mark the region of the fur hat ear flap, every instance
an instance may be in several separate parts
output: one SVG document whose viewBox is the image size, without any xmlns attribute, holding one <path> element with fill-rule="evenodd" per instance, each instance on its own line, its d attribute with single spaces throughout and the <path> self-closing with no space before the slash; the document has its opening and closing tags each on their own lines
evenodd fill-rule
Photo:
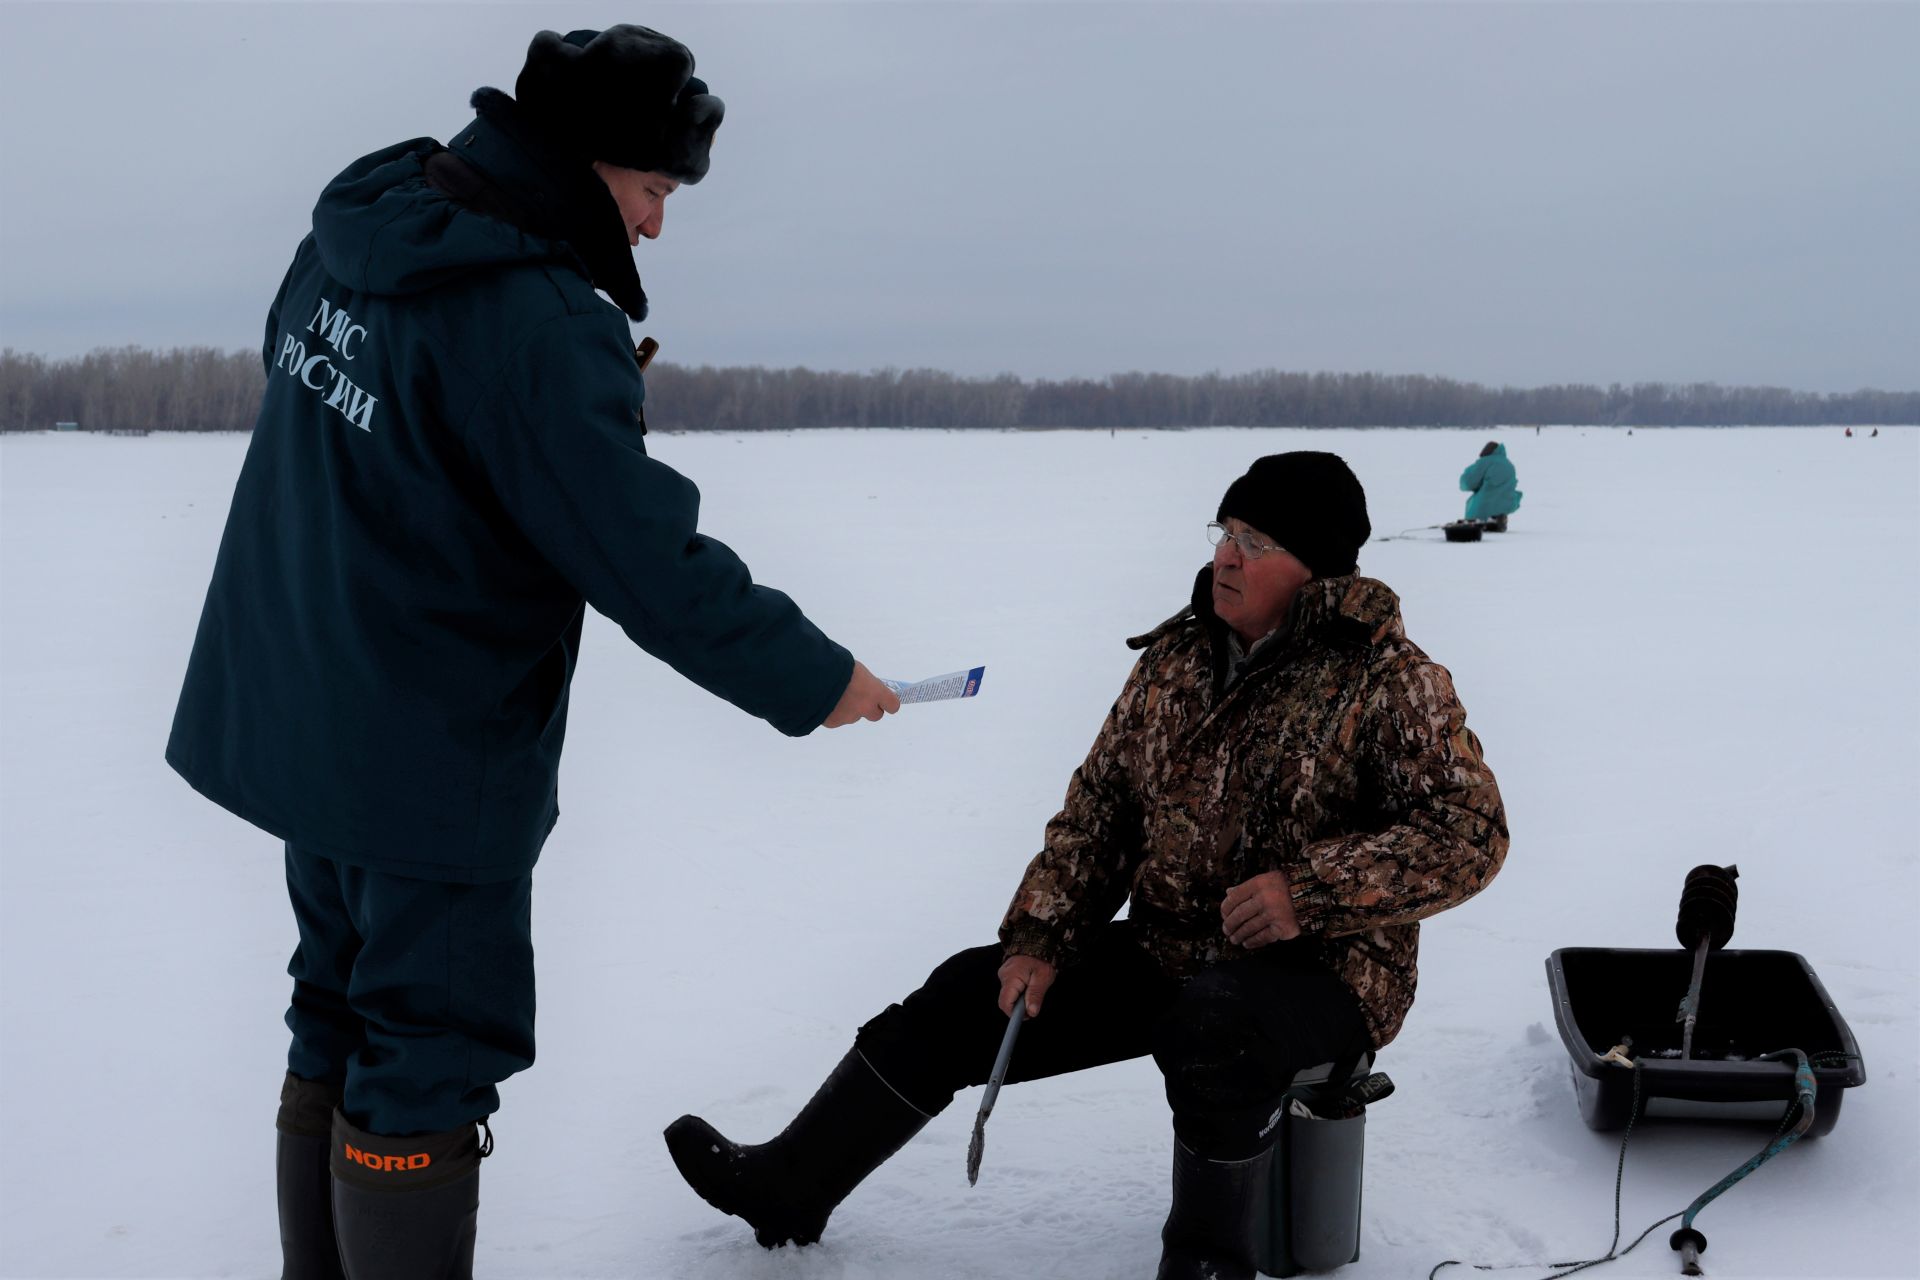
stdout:
<svg viewBox="0 0 1920 1280">
<path fill-rule="evenodd" d="M 668 131 L 667 143 L 673 148 L 668 172 L 679 175 L 696 171 L 703 176 L 709 166 L 712 141 L 724 117 L 724 102 L 708 91 L 705 82 L 696 77 L 690 77 L 679 99 L 679 116 L 676 127 Z"/>
</svg>

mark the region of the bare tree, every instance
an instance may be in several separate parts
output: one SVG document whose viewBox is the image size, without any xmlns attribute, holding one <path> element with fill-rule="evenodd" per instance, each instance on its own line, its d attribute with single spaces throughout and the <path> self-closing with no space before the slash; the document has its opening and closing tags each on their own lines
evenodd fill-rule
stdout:
<svg viewBox="0 0 1920 1280">
<path fill-rule="evenodd" d="M 1011 374 L 967 379 L 934 368 L 852 372 L 656 364 L 648 373 L 648 420 L 656 429 L 736 431 L 832 427 L 985 429 L 1231 426 L 1491 426 L 1520 423 L 1591 425 L 1884 425 L 1920 423 L 1920 392 L 1869 390 L 1837 394 L 1807 393 L 1779 387 L 1724 387 L 1713 383 L 1489 387 L 1435 376 L 1262 370 L 1239 374 L 1117 373 L 1104 378 L 1025 381 Z M 9 349 L 0 352 L 0 430 L 46 430 L 59 421 L 78 421 L 87 430 L 237 431 L 250 429 L 265 387 L 259 354 L 192 347 L 160 351 L 120 346 L 58 361 Z"/>
</svg>

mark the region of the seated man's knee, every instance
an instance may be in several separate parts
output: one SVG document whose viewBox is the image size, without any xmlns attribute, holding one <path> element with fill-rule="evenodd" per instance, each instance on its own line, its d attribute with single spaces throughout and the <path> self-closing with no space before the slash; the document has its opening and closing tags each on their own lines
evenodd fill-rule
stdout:
<svg viewBox="0 0 1920 1280">
<path fill-rule="evenodd" d="M 1003 958 L 1001 946 L 991 945 L 963 950 L 950 956 L 934 968 L 921 988 L 922 992 L 964 999 L 976 999 L 983 987 L 988 988 L 988 999 L 997 998 L 997 987 L 994 980 Z"/>
<path fill-rule="evenodd" d="M 997 1008 L 1000 948 L 994 945 L 959 952 L 938 965 L 919 989 L 883 1010 L 859 1029 L 855 1042 L 871 1067 L 915 1106 L 931 1115 L 944 1108 L 958 1089 L 982 1082 L 986 1071 L 975 1062 L 984 1049 L 989 1065 L 998 1034 L 991 1026 L 1005 1023 Z"/>
</svg>

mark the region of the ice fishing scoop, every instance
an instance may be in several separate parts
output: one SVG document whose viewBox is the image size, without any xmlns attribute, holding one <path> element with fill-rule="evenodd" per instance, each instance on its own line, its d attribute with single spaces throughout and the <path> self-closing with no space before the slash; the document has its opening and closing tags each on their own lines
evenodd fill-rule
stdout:
<svg viewBox="0 0 1920 1280">
<path fill-rule="evenodd" d="M 1696 867 L 1687 874 L 1680 901 L 1675 935 L 1683 948 L 1695 951 L 1690 987 L 1679 1008 L 1676 1020 L 1683 1023 L 1682 1059 L 1690 1059 L 1692 1039 L 1697 1018 L 1706 961 L 1709 951 L 1723 948 L 1733 935 L 1737 902 L 1737 865 L 1722 867 L 1707 864 Z"/>
<path fill-rule="evenodd" d="M 1021 1025 L 1026 1015 L 1026 999 L 1023 991 L 1014 1006 L 979 1107 L 967 1153 L 967 1178 L 970 1186 L 976 1185 L 984 1150 L 984 1136 L 985 1126 L 1008 1068 L 1012 1051 Z"/>
</svg>

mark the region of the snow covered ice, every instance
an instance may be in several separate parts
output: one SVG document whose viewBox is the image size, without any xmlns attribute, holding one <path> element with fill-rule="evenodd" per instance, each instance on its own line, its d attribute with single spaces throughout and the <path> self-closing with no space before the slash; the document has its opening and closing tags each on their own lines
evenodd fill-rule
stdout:
<svg viewBox="0 0 1920 1280">
<path fill-rule="evenodd" d="M 954 950 L 986 941 L 1132 661 L 1121 641 L 1181 607 L 1221 491 L 1256 455 L 1304 446 L 1342 452 L 1367 485 L 1376 535 L 1458 516 L 1455 478 L 1489 436 L 1507 442 L 1527 498 L 1508 535 L 1452 546 L 1434 534 L 1364 548 L 1361 567 L 1401 593 L 1410 635 L 1451 670 L 1510 806 L 1513 851 L 1487 893 L 1425 927 L 1420 997 L 1404 1033 L 1380 1057 L 1399 1090 L 1370 1113 L 1362 1255 L 1349 1280 L 1422 1277 L 1441 1259 L 1507 1264 L 1597 1257 L 1608 1245 L 1617 1139 L 1582 1126 L 1547 998 L 1543 960 L 1555 946 L 1670 946 L 1680 881 L 1697 862 L 1738 862 L 1741 910 L 1733 945 L 1806 954 L 1859 1038 L 1869 1074 L 1830 1136 L 1792 1148 L 1701 1213 L 1708 1275 L 1728 1279 L 1920 1275 L 1920 982 L 1914 946 L 1920 711 L 1920 431 L 1551 429 L 1545 431 L 882 432 L 650 437 L 652 451 L 701 483 L 705 525 L 878 672 L 993 670 L 978 698 L 911 707 L 890 720 L 792 742 L 684 683 L 597 617 L 589 621 L 562 773 L 562 818 L 536 873 L 540 1062 L 507 1084 L 483 1178 L 478 1274 L 738 1280 L 1118 1280 L 1152 1275 L 1167 1196 L 1171 1130 L 1149 1060 L 1003 1091 L 978 1187 L 967 1188 L 963 1161 L 978 1093 L 967 1093 L 840 1207 L 819 1247 L 766 1253 L 679 1182 L 659 1133 L 692 1110 L 743 1142 L 777 1132 L 844 1051 L 858 1026 Z M 194 795 L 161 760 L 167 728 L 245 439 L 235 436 L 118 438 L 43 434 L 0 439 L 0 1273 L 9 1276 L 266 1276 L 278 1270 L 271 1155 L 293 930 L 276 843 Z M 1624 1238 L 1686 1203 L 1758 1149 L 1768 1130 L 1667 1124 L 1635 1137 L 1625 1174 Z M 1675 1276 L 1663 1229 L 1601 1276 Z"/>
</svg>

